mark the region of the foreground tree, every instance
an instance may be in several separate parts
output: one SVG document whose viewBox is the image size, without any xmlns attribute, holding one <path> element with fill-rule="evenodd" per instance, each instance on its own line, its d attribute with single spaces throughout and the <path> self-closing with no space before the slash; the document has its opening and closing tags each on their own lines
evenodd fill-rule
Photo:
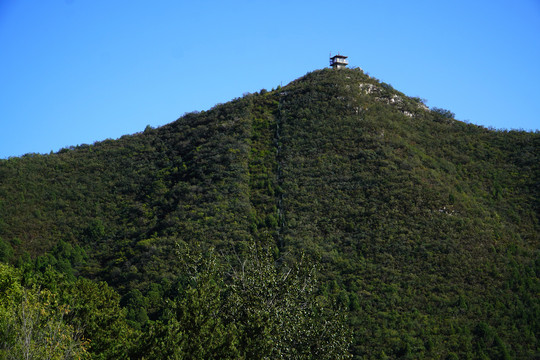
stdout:
<svg viewBox="0 0 540 360">
<path fill-rule="evenodd" d="M 46 289 L 42 290 L 36 289 L 26 289 L 21 286 L 21 279 L 19 271 L 7 265 L 0 263 L 0 359 L 75 359 L 88 358 L 84 341 L 74 327 L 64 320 L 71 312 L 69 307 L 59 302 L 58 295 Z"/>
<path fill-rule="evenodd" d="M 136 330 L 129 327 L 126 321 L 126 310 L 120 307 L 120 296 L 104 282 L 96 282 L 80 277 L 76 282 L 70 284 L 63 289 L 62 295 L 65 302 L 69 304 L 71 311 L 66 320 L 81 333 L 84 339 L 90 340 L 86 347 L 92 359 L 127 359 L 132 340 L 136 335 Z"/>
<path fill-rule="evenodd" d="M 143 337 L 138 354 L 143 359 L 262 359 L 285 358 L 308 359 L 349 359 L 348 348 L 352 337 L 344 323 L 343 315 L 317 298 L 313 268 L 308 266 L 301 260 L 291 268 L 276 264 L 272 256 L 263 249 L 253 246 L 246 256 L 235 258 L 226 264 L 221 263 L 213 251 L 192 253 L 185 251 L 181 253 L 184 263 L 182 276 L 179 281 L 177 296 L 170 301 L 162 319 L 154 323 Z"/>
</svg>

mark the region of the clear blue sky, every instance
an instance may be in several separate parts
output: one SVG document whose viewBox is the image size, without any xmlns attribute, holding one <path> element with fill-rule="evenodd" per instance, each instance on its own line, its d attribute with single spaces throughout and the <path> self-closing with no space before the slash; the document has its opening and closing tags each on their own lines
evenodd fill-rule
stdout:
<svg viewBox="0 0 540 360">
<path fill-rule="evenodd" d="M 427 99 L 427 105 L 452 110 L 457 118 L 488 127 L 531 130 L 540 128 L 540 0 L 480 0 L 426 1 L 380 0 L 285 1 L 75 0 L 0 0 L 0 159 L 32 152 L 47 153 L 67 146 L 93 142 L 141 131 L 148 125 L 155 127 L 174 121 L 186 112 L 208 109 L 218 103 L 226 102 L 245 93 L 284 85 L 310 71 L 327 67 L 329 52 L 349 55 L 349 62 L 408 95 Z"/>
</svg>

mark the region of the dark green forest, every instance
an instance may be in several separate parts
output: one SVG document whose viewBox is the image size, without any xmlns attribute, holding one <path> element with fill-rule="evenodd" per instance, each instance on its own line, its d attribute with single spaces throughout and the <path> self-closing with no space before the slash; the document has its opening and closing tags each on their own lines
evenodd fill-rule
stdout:
<svg viewBox="0 0 540 360">
<path fill-rule="evenodd" d="M 539 357 L 540 319 L 540 133 L 489 129 L 456 120 L 452 111 L 427 107 L 421 98 L 409 97 L 358 69 L 313 71 L 285 86 L 249 94 L 199 113 L 188 113 L 172 123 L 115 139 L 67 148 L 47 155 L 32 154 L 0 161 L 0 359 L 456 359 L 530 359 Z"/>
</svg>

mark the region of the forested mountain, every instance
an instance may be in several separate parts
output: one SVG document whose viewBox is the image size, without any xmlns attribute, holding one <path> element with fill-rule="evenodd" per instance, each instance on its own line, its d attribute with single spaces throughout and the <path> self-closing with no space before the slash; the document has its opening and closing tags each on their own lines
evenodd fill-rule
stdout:
<svg viewBox="0 0 540 360">
<path fill-rule="evenodd" d="M 0 161 L 0 262 L 0 339 L 0 356 L 7 358 L 23 351 L 23 309 L 36 308 L 35 335 L 32 351 L 52 351 L 50 328 L 65 335 L 55 350 L 64 357 L 173 359 L 178 358 L 352 358 L 359 359 L 402 358 L 466 358 L 503 359 L 539 357 L 540 326 L 540 242 L 539 229 L 540 135 L 536 132 L 492 130 L 455 120 L 448 109 L 428 109 L 420 98 L 411 98 L 357 69 L 313 71 L 283 87 L 244 96 L 201 113 L 190 113 L 165 126 L 113 140 L 65 149 L 50 155 L 32 154 Z"/>
</svg>

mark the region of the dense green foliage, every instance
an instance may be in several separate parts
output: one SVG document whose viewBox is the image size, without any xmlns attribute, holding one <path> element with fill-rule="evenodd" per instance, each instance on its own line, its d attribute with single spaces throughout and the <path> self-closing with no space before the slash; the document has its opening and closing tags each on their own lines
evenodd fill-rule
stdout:
<svg viewBox="0 0 540 360">
<path fill-rule="evenodd" d="M 0 359 L 78 359 L 92 358 L 101 359 L 124 358 L 129 345 L 128 336 L 134 334 L 125 321 L 125 311 L 120 308 L 118 294 L 104 283 L 98 283 L 82 278 L 76 281 L 66 280 L 65 276 L 49 267 L 45 272 L 34 271 L 26 266 L 22 269 L 15 269 L 8 265 L 0 264 Z"/>
<path fill-rule="evenodd" d="M 321 358 L 321 352 L 330 358 L 346 357 L 349 336 L 343 324 L 354 334 L 350 350 L 356 358 L 532 358 L 539 353 L 540 286 L 539 221 L 540 136 L 536 132 L 491 130 L 454 120 L 452 111 L 426 108 L 419 98 L 410 98 L 356 69 L 315 71 L 279 89 L 247 95 L 204 112 L 188 114 L 168 125 L 123 138 L 63 150 L 53 155 L 32 154 L 0 161 L 0 261 L 15 264 L 21 280 L 1 289 L 11 302 L 0 305 L 20 309 L 25 300 L 21 296 L 56 296 L 65 317 L 51 313 L 47 321 L 62 324 L 72 347 L 93 358 Z M 309 281 L 311 266 L 298 267 L 300 260 L 318 267 L 318 287 Z"/>
<path fill-rule="evenodd" d="M 160 320 L 150 325 L 149 330 L 142 337 L 136 353 L 144 358 L 227 359 L 274 359 L 278 358 L 327 359 L 340 359 L 349 358 L 346 350 L 350 342 L 350 332 L 346 327 L 342 314 L 332 311 L 316 298 L 312 271 L 300 262 L 293 268 L 284 271 L 275 266 L 272 256 L 260 248 L 253 247 L 246 258 L 233 260 L 225 266 L 213 252 L 205 253 L 198 252 L 195 256 L 184 252 L 182 258 L 182 278 L 178 285 L 176 297 L 168 302 L 165 313 Z"/>
</svg>

